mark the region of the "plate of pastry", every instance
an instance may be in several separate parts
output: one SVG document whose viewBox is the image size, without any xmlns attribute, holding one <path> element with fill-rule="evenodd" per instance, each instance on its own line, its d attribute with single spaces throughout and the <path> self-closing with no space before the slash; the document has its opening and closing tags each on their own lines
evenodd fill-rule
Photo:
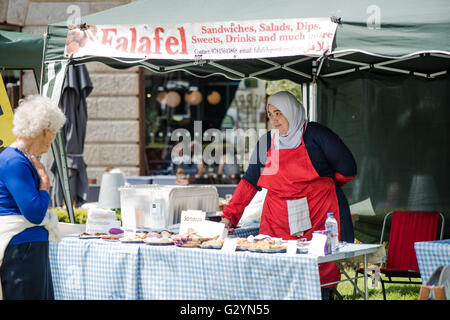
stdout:
<svg viewBox="0 0 450 320">
<path fill-rule="evenodd" d="M 125 243 L 143 243 L 147 236 L 145 233 L 136 233 L 134 234 L 129 234 L 124 236 L 119 239 L 120 242 Z"/>
<path fill-rule="evenodd" d="M 80 240 L 81 239 L 99 239 L 103 236 L 105 236 L 108 234 L 104 233 L 83 233 L 79 235 Z"/>
<path fill-rule="evenodd" d="M 173 240 L 170 238 L 166 237 L 162 237 L 156 238 L 158 237 L 150 237 L 152 238 L 147 237 L 144 241 L 146 244 L 159 246 L 172 245 L 174 244 Z"/>
<path fill-rule="evenodd" d="M 200 246 L 200 248 L 207 249 L 221 249 L 223 245 L 224 241 L 225 240 L 214 239 L 212 240 L 204 241 Z"/>
</svg>

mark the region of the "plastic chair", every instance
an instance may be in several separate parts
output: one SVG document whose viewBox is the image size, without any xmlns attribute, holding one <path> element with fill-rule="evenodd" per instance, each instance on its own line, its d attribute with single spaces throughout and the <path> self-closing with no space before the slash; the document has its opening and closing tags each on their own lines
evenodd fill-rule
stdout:
<svg viewBox="0 0 450 320">
<path fill-rule="evenodd" d="M 394 211 L 387 214 L 384 218 L 380 240 L 380 245 L 382 243 L 388 217 L 392 215 L 392 219 L 389 238 L 389 243 L 385 266 L 380 268 L 380 272 L 386 276 L 388 280 L 380 278 L 384 300 L 386 300 L 385 283 L 416 284 L 423 283 L 419 281 L 413 281 L 412 278 L 419 278 L 421 277 L 413 243 L 423 241 L 432 241 L 436 240 L 439 216 L 443 219 L 441 223 L 440 240 L 443 236 L 444 226 L 444 216 L 440 213 L 436 211 L 429 212 L 425 211 Z M 356 271 L 356 277 L 360 273 L 364 273 L 364 269 L 361 268 Z M 410 280 L 392 280 L 392 277 L 401 278 L 407 278 Z"/>
</svg>

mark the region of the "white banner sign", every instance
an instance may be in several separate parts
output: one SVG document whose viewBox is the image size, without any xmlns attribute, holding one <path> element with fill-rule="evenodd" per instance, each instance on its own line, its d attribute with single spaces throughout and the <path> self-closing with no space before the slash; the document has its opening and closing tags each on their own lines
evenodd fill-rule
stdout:
<svg viewBox="0 0 450 320">
<path fill-rule="evenodd" d="M 65 55 L 75 57 L 98 56 L 146 59 L 185 59 L 189 60 L 208 59 L 240 59 L 300 55 L 321 56 L 326 50 L 331 49 L 337 26 L 330 18 L 306 18 L 304 19 L 286 19 L 201 23 L 192 23 L 176 25 L 88 25 L 81 28 L 70 29 L 67 36 Z"/>
</svg>

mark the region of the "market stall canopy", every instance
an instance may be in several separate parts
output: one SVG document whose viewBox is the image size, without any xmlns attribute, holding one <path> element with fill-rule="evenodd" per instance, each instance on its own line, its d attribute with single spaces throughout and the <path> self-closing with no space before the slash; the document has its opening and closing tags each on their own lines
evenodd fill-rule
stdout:
<svg viewBox="0 0 450 320">
<path fill-rule="evenodd" d="M 99 41 L 130 51 L 134 37 L 136 52 L 143 43 L 141 28 L 146 28 L 150 51 L 133 57 L 114 54 L 98 54 L 73 55 L 71 62 L 101 61 L 111 66 L 122 68 L 138 65 L 144 66 L 156 72 L 167 72 L 181 69 L 201 77 L 219 73 L 233 79 L 256 77 L 266 80 L 289 79 L 299 83 L 312 81 L 315 76 L 328 77 L 361 70 L 370 69 L 380 73 L 402 73 L 431 78 L 445 74 L 450 66 L 450 42 L 446 41 L 450 28 L 449 5 L 447 0 L 434 0 L 424 5 L 423 1 L 410 1 L 406 6 L 403 1 L 379 0 L 375 6 L 372 1 L 321 1 L 319 5 L 313 2 L 284 0 L 275 2 L 262 0 L 216 2 L 200 0 L 193 0 L 187 5 L 185 1 L 177 0 L 163 2 L 148 0 L 135 2 L 98 13 L 82 17 L 82 21 Z M 45 61 L 67 60 L 70 56 L 65 54 L 68 27 L 65 22 L 49 25 Z M 317 25 L 313 18 L 331 19 L 338 24 L 332 47 L 327 49 L 323 42 L 326 38 L 313 33 Z M 295 41 L 304 37 L 317 37 L 318 41 L 308 42 L 318 51 L 314 54 L 304 54 L 292 52 L 270 51 L 275 47 L 291 47 Z M 158 53 L 154 46 L 161 45 L 162 50 L 168 46 L 180 53 L 182 40 L 188 46 L 186 50 L 200 42 L 205 42 L 197 52 L 188 52 L 186 60 L 181 54 L 169 59 Z M 253 50 L 250 54 L 240 51 L 232 51 L 231 55 L 211 55 L 211 50 L 230 50 L 232 43 L 235 48 Z M 179 28 L 185 28 L 184 40 L 175 34 Z M 283 28 L 291 28 L 292 32 L 283 33 Z M 94 27 L 88 26 L 101 26 L 101 31 Z M 260 34 L 268 38 L 259 39 Z"/>
<path fill-rule="evenodd" d="M 318 2 L 283 0 L 278 1 L 258 0 L 229 0 L 225 2 L 198 0 L 185 1 L 179 0 L 164 1 L 144 0 L 83 17 L 79 26 L 69 26 L 64 22 L 49 25 L 45 45 L 42 93 L 59 102 L 67 65 L 98 61 L 116 68 L 144 67 L 154 72 L 167 72 L 183 70 L 200 77 L 221 74 L 231 79 L 254 77 L 266 80 L 288 79 L 298 83 L 314 82 L 318 79 L 338 79 L 340 75 L 351 74 L 358 75 L 369 72 L 373 75 L 407 75 L 421 80 L 445 77 L 450 67 L 450 42 L 446 41 L 450 27 L 449 4 L 447 0 L 413 1 L 380 0 L 375 3 L 367 0 L 334 1 L 328 0 Z M 53 150 L 62 156 L 55 158 L 62 177 L 66 203 L 71 203 L 65 159 L 63 138 L 58 134 Z"/>
<path fill-rule="evenodd" d="M 44 35 L 39 35 L 17 32 L 0 30 L 0 68 L 4 69 L 21 70 L 33 70 L 35 74 L 36 82 L 39 83 L 41 71 L 44 45 Z"/>
</svg>

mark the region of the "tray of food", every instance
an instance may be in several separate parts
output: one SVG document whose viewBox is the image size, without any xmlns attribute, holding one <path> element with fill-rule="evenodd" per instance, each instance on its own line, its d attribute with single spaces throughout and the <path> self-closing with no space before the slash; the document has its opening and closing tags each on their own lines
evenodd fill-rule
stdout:
<svg viewBox="0 0 450 320">
<path fill-rule="evenodd" d="M 247 250 L 251 252 L 266 253 L 284 253 L 286 252 L 286 248 L 248 248 Z"/>
<path fill-rule="evenodd" d="M 212 240 L 208 240 L 201 243 L 200 248 L 207 249 L 221 249 L 223 245 L 224 241 L 225 240 L 215 239 L 210 239 Z"/>
<path fill-rule="evenodd" d="M 147 237 L 144 240 L 144 242 L 150 245 L 173 245 L 174 243 L 172 237 L 171 239 L 172 233 L 166 230 L 162 230 L 164 231 L 158 232 L 152 231 L 147 233 Z"/>
<path fill-rule="evenodd" d="M 160 237 L 158 238 L 154 237 L 150 238 L 148 237 L 143 241 L 147 244 L 152 245 L 162 246 L 167 245 L 173 245 L 174 243 L 173 239 L 166 237 Z"/>
<path fill-rule="evenodd" d="M 119 241 L 121 237 L 118 235 L 103 235 L 105 236 L 101 236 L 102 241 L 103 240 L 110 241 Z"/>
<path fill-rule="evenodd" d="M 206 239 L 201 236 L 196 232 L 192 231 L 185 234 L 181 235 L 180 234 L 172 235 L 172 239 L 173 239 L 175 245 L 179 247 L 192 248 L 200 247 L 200 246 Z"/>
<path fill-rule="evenodd" d="M 251 242 L 249 242 L 247 238 L 238 238 L 236 246 L 236 251 L 247 251 L 250 246 L 251 246 Z"/>
<path fill-rule="evenodd" d="M 104 233 L 89 233 L 83 232 L 85 233 L 81 233 L 79 236 L 80 239 L 99 239 L 103 236 L 105 236 L 108 234 Z"/>
<path fill-rule="evenodd" d="M 252 243 L 248 246 L 247 250 L 251 252 L 268 253 L 282 253 L 286 252 L 287 245 L 279 241 L 264 239 L 266 240 L 262 240 L 256 241 Z"/>
<path fill-rule="evenodd" d="M 148 238 L 146 233 L 134 233 L 125 235 L 118 240 L 122 243 L 144 243 L 144 239 Z"/>
</svg>

